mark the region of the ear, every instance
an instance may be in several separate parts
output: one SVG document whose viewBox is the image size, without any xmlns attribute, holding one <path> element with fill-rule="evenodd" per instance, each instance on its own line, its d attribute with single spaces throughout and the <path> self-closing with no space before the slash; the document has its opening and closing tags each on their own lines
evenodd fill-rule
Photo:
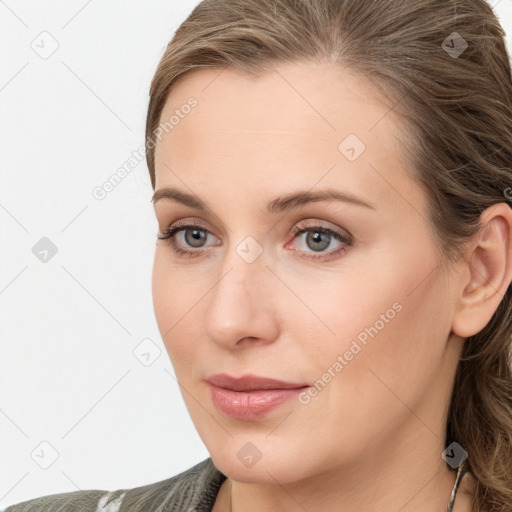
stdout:
<svg viewBox="0 0 512 512">
<path fill-rule="evenodd" d="M 487 208 L 480 216 L 481 228 L 468 245 L 469 249 L 464 259 L 466 267 L 461 274 L 464 280 L 461 284 L 461 293 L 457 300 L 452 327 L 452 332 L 461 337 L 466 338 L 474 335 L 481 331 L 488 323 L 496 310 L 512 280 L 512 208 L 505 203 L 499 203 Z"/>
</svg>

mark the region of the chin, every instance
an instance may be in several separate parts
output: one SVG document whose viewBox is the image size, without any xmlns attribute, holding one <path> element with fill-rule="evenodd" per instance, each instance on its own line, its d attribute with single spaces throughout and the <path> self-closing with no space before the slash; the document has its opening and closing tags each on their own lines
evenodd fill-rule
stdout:
<svg viewBox="0 0 512 512">
<path fill-rule="evenodd" d="M 303 464 L 307 455 L 303 454 L 297 455 L 300 451 L 291 446 L 287 447 L 296 455 L 289 454 L 283 451 L 283 441 L 275 439 L 272 441 L 264 437 L 268 434 L 255 435 L 249 434 L 231 438 L 227 441 L 208 450 L 215 465 L 222 473 L 237 481 L 245 483 L 270 483 L 275 484 L 276 480 L 283 483 L 299 480 L 305 477 L 307 469 Z"/>
</svg>

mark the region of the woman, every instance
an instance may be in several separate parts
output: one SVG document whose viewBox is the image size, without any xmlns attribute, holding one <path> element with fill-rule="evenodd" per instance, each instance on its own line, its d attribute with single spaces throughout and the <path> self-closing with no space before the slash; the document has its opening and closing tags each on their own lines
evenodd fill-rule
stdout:
<svg viewBox="0 0 512 512">
<path fill-rule="evenodd" d="M 7 508 L 7 512 L 72 510 L 89 511 L 338 511 L 512 511 L 512 378 L 510 361 L 512 290 L 512 88 L 510 64 L 499 22 L 484 0 L 243 0 L 204 0 L 194 10 L 171 40 L 153 79 L 146 128 L 147 158 L 159 231 L 153 269 L 153 298 L 157 322 L 192 420 L 211 457 L 179 475 L 154 484 L 111 492 L 92 490 L 42 497 Z"/>
</svg>

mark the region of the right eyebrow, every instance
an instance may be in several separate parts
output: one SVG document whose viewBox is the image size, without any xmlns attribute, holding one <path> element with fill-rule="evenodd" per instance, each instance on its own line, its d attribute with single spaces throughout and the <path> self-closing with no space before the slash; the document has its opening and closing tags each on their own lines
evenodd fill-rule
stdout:
<svg viewBox="0 0 512 512">
<path fill-rule="evenodd" d="M 173 200 L 174 201 L 201 211 L 205 211 L 212 212 L 205 203 L 196 196 L 179 190 L 175 188 L 167 187 L 162 187 L 154 192 L 152 199 L 152 203 L 155 204 L 160 200 L 163 199 Z"/>
</svg>

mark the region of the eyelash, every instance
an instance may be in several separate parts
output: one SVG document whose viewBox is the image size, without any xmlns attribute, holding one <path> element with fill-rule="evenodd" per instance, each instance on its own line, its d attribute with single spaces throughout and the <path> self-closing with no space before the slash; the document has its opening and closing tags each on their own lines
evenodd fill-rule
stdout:
<svg viewBox="0 0 512 512">
<path fill-rule="evenodd" d="M 318 225 L 307 226 L 303 224 L 299 224 L 293 228 L 294 239 L 304 233 L 312 231 L 328 235 L 345 245 L 328 253 L 323 252 L 316 255 L 305 256 L 306 259 L 317 260 L 330 260 L 344 252 L 353 243 L 351 239 L 332 229 Z M 177 245 L 174 239 L 176 233 L 188 228 L 198 229 L 206 233 L 210 233 L 209 230 L 198 224 L 184 223 L 186 224 L 177 224 L 167 229 L 163 236 L 157 236 L 161 240 L 167 240 L 173 251 L 183 257 L 198 257 L 207 249 L 197 249 L 189 251 L 183 249 Z"/>
</svg>

